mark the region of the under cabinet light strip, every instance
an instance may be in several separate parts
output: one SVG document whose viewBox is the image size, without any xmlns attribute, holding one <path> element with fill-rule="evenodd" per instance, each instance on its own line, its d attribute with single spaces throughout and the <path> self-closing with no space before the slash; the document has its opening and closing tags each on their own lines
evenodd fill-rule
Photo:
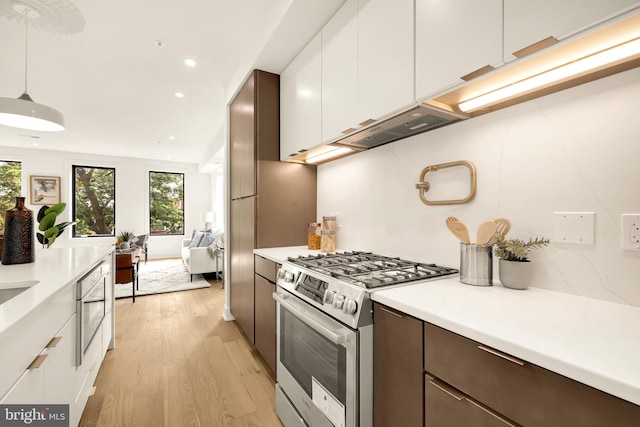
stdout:
<svg viewBox="0 0 640 427">
<path fill-rule="evenodd" d="M 558 67 L 533 76 L 463 102 L 459 104 L 459 108 L 464 112 L 469 112 L 485 106 L 544 86 L 593 69 L 636 55 L 640 53 L 640 38 L 638 38 Z"/>
<path fill-rule="evenodd" d="M 352 151 L 354 151 L 349 148 L 344 147 L 338 148 L 331 151 L 320 154 L 310 158 L 306 159 L 306 163 L 315 164 L 326 160 L 335 158 Z"/>
</svg>

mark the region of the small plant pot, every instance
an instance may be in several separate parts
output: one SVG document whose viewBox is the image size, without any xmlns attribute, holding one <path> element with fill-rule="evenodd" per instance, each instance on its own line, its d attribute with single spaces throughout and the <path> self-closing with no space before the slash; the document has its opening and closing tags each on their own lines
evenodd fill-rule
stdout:
<svg viewBox="0 0 640 427">
<path fill-rule="evenodd" d="M 122 242 L 119 246 L 121 250 L 126 250 L 130 249 L 130 246 L 129 242 Z"/>
<path fill-rule="evenodd" d="M 533 264 L 529 261 L 508 261 L 503 259 L 499 259 L 498 275 L 501 283 L 504 287 L 512 289 L 525 290 L 531 285 L 532 269 Z"/>
</svg>

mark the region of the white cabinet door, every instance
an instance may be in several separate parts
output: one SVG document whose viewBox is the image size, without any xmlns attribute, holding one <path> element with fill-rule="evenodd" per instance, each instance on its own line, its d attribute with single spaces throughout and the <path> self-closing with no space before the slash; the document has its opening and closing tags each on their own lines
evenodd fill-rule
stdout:
<svg viewBox="0 0 640 427">
<path fill-rule="evenodd" d="M 635 0 L 541 0 L 504 0 L 504 25 L 505 49 L 504 56 L 506 62 L 516 58 L 511 54 L 550 36 L 560 39 L 597 22 L 630 6 L 640 4 Z"/>
<path fill-rule="evenodd" d="M 280 75 L 280 159 L 284 161 L 295 155 L 302 149 L 309 149 L 322 143 L 321 123 L 321 36 L 319 32 Z"/>
<path fill-rule="evenodd" d="M 357 0 L 348 0 L 321 30 L 322 46 L 322 141 L 329 141 L 334 139 L 350 128 L 357 124 L 357 61 L 358 55 L 357 18 L 358 4 Z"/>
<path fill-rule="evenodd" d="M 42 404 L 46 403 L 43 398 L 43 374 L 44 370 L 42 366 L 41 367 L 32 369 L 27 369 L 0 400 L 0 404 Z"/>
<path fill-rule="evenodd" d="M 502 64 L 502 0 L 461 0 L 451 1 L 429 0 L 416 0 L 416 96 L 418 100 L 431 96 L 464 81 L 460 78 L 487 65 L 496 67 Z"/>
<path fill-rule="evenodd" d="M 414 0 L 359 0 L 358 23 L 358 88 L 357 123 L 362 123 L 366 120 L 375 119 L 411 105 L 414 101 Z"/>
<path fill-rule="evenodd" d="M 47 348 L 48 357 L 43 365 L 44 369 L 44 401 L 48 403 L 71 404 L 72 408 L 76 391 L 74 378 L 76 374 L 76 340 L 77 318 L 75 313 L 57 334 Z"/>
</svg>

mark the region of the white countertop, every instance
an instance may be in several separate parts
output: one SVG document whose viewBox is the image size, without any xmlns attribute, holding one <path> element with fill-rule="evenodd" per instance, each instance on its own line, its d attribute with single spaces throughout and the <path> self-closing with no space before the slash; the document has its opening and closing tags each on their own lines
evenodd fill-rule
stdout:
<svg viewBox="0 0 640 427">
<path fill-rule="evenodd" d="M 23 318 L 69 284 L 76 281 L 92 266 L 97 263 L 100 259 L 114 250 L 114 246 L 102 246 L 100 247 L 53 248 L 46 249 L 36 248 L 35 262 L 24 264 L 4 265 L 0 263 L 0 284 L 6 282 L 36 280 L 40 282 L 6 302 L 0 305 L 0 334 L 6 331 Z"/>
<path fill-rule="evenodd" d="M 457 277 L 379 290 L 372 293 L 372 299 L 415 317 L 500 350 L 542 367 L 639 405 L 640 400 L 640 308 L 535 288 L 524 290 L 512 290 L 499 285 L 479 287 L 462 284 Z M 254 253 L 280 263 L 288 257 L 316 253 L 303 247 L 256 249 Z"/>
</svg>

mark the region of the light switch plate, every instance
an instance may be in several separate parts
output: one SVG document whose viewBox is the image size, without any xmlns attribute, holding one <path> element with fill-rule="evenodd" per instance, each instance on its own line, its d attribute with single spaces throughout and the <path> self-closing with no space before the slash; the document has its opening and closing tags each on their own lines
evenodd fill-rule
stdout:
<svg viewBox="0 0 640 427">
<path fill-rule="evenodd" d="M 553 240 L 558 243 L 582 245 L 594 245 L 595 233 L 595 212 L 554 212 L 554 235 Z"/>
<path fill-rule="evenodd" d="M 640 251 L 640 214 L 622 214 L 622 250 L 629 250 Z"/>
</svg>

